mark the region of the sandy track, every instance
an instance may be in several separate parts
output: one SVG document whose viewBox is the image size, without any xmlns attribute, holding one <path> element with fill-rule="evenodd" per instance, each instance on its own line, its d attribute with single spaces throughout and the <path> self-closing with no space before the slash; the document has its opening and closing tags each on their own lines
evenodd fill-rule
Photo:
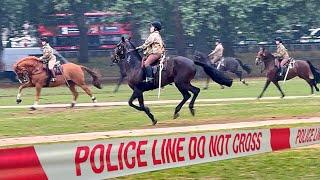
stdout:
<svg viewBox="0 0 320 180">
<path fill-rule="evenodd" d="M 57 135 L 45 136 L 24 137 L 0 139 L 0 147 L 18 145 L 34 144 L 43 143 L 63 142 L 74 141 L 80 141 L 102 139 L 119 137 L 134 136 L 140 136 L 165 134 L 178 133 L 183 133 L 205 131 L 211 131 L 232 129 L 241 128 L 250 128 L 263 126 L 278 125 L 294 124 L 303 123 L 320 123 L 320 117 L 314 117 L 310 118 L 296 119 L 272 120 L 264 121 L 242 122 L 233 123 L 217 124 L 211 124 L 191 126 L 176 127 L 160 128 L 141 129 L 131 130 L 123 130 L 103 132 L 82 133 L 76 134 Z"/>
</svg>

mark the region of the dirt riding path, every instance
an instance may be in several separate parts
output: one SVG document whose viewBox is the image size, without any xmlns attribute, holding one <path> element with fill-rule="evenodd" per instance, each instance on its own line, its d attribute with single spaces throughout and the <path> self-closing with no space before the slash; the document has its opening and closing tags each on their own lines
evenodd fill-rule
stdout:
<svg viewBox="0 0 320 180">
<path fill-rule="evenodd" d="M 265 126 L 278 125 L 296 124 L 303 123 L 320 123 L 320 117 L 311 117 L 313 118 L 294 119 L 274 120 L 260 121 L 246 122 L 242 122 L 219 124 L 211 124 L 191 126 L 176 127 L 156 128 L 129 130 L 123 130 L 103 132 L 82 133 L 76 134 L 57 135 L 45 136 L 24 137 L 12 138 L 0 139 L 0 147 L 32 144 L 60 142 L 77 141 L 93 140 L 100 139 L 113 138 L 117 137 L 136 136 L 159 135 L 175 133 L 184 133 L 204 131 L 211 131 L 231 129 L 244 128 L 249 128 Z"/>
<path fill-rule="evenodd" d="M 103 102 L 99 103 L 82 103 L 76 104 L 76 107 L 102 107 L 123 106 L 127 106 L 129 102 Z M 207 103 L 222 102 L 243 101 L 253 101 L 258 99 L 254 97 L 248 98 L 233 98 L 213 99 L 197 99 L 196 103 Z M 180 103 L 181 100 L 159 100 L 157 101 L 145 101 L 146 106 L 147 105 L 153 105 L 172 104 L 176 104 Z M 42 105 L 38 105 L 37 108 L 63 108 L 70 107 L 70 104 L 46 104 Z M 29 108 L 32 106 L 30 105 L 17 105 L 15 106 L 0 106 L 0 109 L 12 109 Z M 320 98 L 320 96 L 314 95 L 311 95 L 307 96 L 288 96 L 283 99 L 294 99 L 313 98 Z M 279 97 L 265 97 L 261 99 L 259 100 L 278 100 L 281 98 Z"/>
</svg>

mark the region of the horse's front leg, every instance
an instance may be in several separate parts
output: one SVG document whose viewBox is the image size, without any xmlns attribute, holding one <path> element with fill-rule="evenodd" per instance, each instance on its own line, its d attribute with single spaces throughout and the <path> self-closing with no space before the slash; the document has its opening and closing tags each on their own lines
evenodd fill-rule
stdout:
<svg viewBox="0 0 320 180">
<path fill-rule="evenodd" d="M 278 82 L 279 81 L 273 81 L 273 82 L 277 88 L 279 90 L 281 94 L 281 98 L 284 98 L 285 95 L 280 86 Z"/>
<path fill-rule="evenodd" d="M 129 106 L 133 107 L 134 108 L 139 111 L 144 111 L 144 109 L 140 107 L 135 105 L 134 103 L 133 105 L 133 101 L 137 98 L 138 98 L 139 94 L 135 89 L 134 91 L 128 102 Z"/>
<path fill-rule="evenodd" d="M 207 90 L 209 86 L 210 78 L 211 77 L 207 76 L 205 85 L 206 86 L 202 89 Z"/>
<path fill-rule="evenodd" d="M 151 113 L 149 108 L 144 105 L 144 101 L 143 94 L 142 92 L 138 97 L 139 104 L 140 106 L 143 110 L 148 116 L 151 120 L 153 125 L 156 125 L 157 124 L 157 120 L 155 119 L 153 114 Z"/>
<path fill-rule="evenodd" d="M 16 103 L 19 104 L 22 102 L 21 95 L 22 97 L 22 91 L 23 89 L 31 86 L 33 84 L 29 83 L 27 83 L 20 85 L 19 88 L 16 100 Z"/>
<path fill-rule="evenodd" d="M 258 97 L 258 99 L 262 98 L 263 95 L 266 90 L 270 84 L 272 82 L 269 80 L 267 80 L 263 89 L 261 93 Z"/>
<path fill-rule="evenodd" d="M 113 92 L 114 93 L 118 92 L 119 88 L 123 81 L 125 77 L 126 76 L 121 74 L 116 86 Z"/>
<path fill-rule="evenodd" d="M 41 92 L 42 87 L 40 85 L 36 85 L 36 92 L 35 99 L 34 103 L 31 107 L 32 110 L 36 110 L 36 106 L 40 105 L 39 104 L 39 100 Z"/>
</svg>

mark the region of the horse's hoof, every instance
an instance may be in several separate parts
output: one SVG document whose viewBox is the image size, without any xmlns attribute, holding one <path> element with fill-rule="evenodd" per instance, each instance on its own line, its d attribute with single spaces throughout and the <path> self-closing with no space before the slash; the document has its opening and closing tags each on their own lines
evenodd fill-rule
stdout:
<svg viewBox="0 0 320 180">
<path fill-rule="evenodd" d="M 157 120 L 152 120 L 152 124 L 154 127 L 157 123 Z"/>
<path fill-rule="evenodd" d="M 255 98 L 258 100 L 259 100 L 263 97 L 258 96 L 260 97 Z"/>
<path fill-rule="evenodd" d="M 33 111 L 37 109 L 33 106 L 29 108 L 31 109 L 29 110 L 33 110 Z"/>
<path fill-rule="evenodd" d="M 194 108 L 190 108 L 190 112 L 192 116 L 195 116 L 195 109 Z"/>
<path fill-rule="evenodd" d="M 91 101 L 94 103 L 97 103 L 97 100 L 95 99 Z"/>
<path fill-rule="evenodd" d="M 283 99 L 285 96 L 286 95 L 283 95 L 279 98 Z"/>
<path fill-rule="evenodd" d="M 224 89 L 224 86 L 221 86 L 221 89 Z"/>
<path fill-rule="evenodd" d="M 209 87 L 204 87 L 203 90 L 207 90 L 208 88 Z"/>
<path fill-rule="evenodd" d="M 23 101 L 21 99 L 17 99 L 16 102 L 18 104 L 19 104 Z"/>
<path fill-rule="evenodd" d="M 74 108 L 75 107 L 75 103 L 71 103 L 71 106 L 69 107 Z"/>
<path fill-rule="evenodd" d="M 247 86 L 250 84 L 247 83 L 243 83 Z"/>
<path fill-rule="evenodd" d="M 175 113 L 173 119 L 177 119 L 179 117 L 179 113 Z"/>
</svg>

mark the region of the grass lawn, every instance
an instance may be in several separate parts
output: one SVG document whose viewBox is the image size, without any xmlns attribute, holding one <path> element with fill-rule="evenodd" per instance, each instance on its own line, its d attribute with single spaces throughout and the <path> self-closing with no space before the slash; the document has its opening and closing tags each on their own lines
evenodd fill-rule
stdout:
<svg viewBox="0 0 320 180">
<path fill-rule="evenodd" d="M 39 135 L 61 134 L 87 132 L 142 128 L 148 128 L 152 127 L 150 121 L 144 113 L 136 111 L 128 106 L 121 106 L 119 107 L 83 108 L 67 109 L 63 108 L 57 109 L 42 109 L 35 111 L 30 111 L 27 109 L 0 109 L 0 138 Z M 192 117 L 186 107 L 181 110 L 180 117 L 176 120 L 172 119 L 173 112 L 176 105 L 155 105 L 149 106 L 160 124 L 156 127 L 192 125 L 210 123 L 224 123 L 242 121 L 248 121 L 266 119 L 274 119 L 315 116 L 320 116 L 319 108 L 320 104 L 319 98 L 311 97 L 302 99 L 288 99 L 252 101 L 219 102 L 207 104 L 205 103 L 196 103 L 196 116 Z M 264 81 L 260 79 L 248 81 L 251 82 L 250 86 L 244 86 L 239 83 L 235 83 L 234 87 L 222 90 L 216 85 L 212 85 L 208 91 L 202 90 L 199 98 L 222 98 L 245 97 L 255 97 L 260 91 Z M 70 103 L 70 97 L 66 88 L 43 89 L 42 103 Z M 122 86 L 119 93 L 113 94 L 111 85 L 106 85 L 105 89 L 96 92 L 99 101 L 126 101 L 131 93 L 126 85 Z M 287 95 L 309 95 L 309 88 L 300 80 L 293 80 L 286 83 L 284 90 L 287 90 Z M 7 88 L 0 91 L 1 96 L 0 105 L 14 105 L 16 88 Z M 161 99 L 180 99 L 181 95 L 177 91 L 174 86 L 170 86 L 162 91 Z M 33 98 L 33 92 L 29 90 L 24 93 L 24 100 L 23 104 L 32 104 Z M 156 91 L 146 92 L 146 100 L 156 100 Z M 272 85 L 265 96 L 279 96 L 279 94 Z M 89 98 L 82 94 L 79 102 L 90 102 Z M 201 87 L 204 82 L 195 82 L 197 86 Z"/>
</svg>

